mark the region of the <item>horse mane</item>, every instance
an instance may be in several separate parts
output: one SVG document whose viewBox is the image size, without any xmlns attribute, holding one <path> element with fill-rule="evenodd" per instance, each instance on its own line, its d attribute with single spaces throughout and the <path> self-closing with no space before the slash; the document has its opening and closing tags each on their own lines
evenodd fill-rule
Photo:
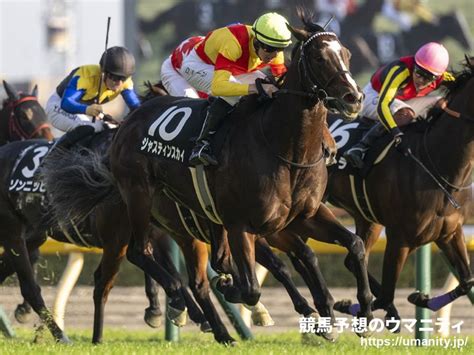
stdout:
<svg viewBox="0 0 474 355">
<path fill-rule="evenodd" d="M 142 103 L 146 102 L 158 96 L 164 96 L 168 95 L 168 94 L 165 89 L 160 82 L 153 84 L 148 80 L 143 82 L 143 87 L 144 85 L 145 89 L 142 94 L 139 95 L 139 98 Z"/>
<path fill-rule="evenodd" d="M 470 57 L 465 56 L 466 61 L 463 64 L 464 68 L 462 71 L 453 73 L 455 80 L 453 81 L 446 81 L 442 84 L 448 91 L 446 96 L 450 96 L 464 86 L 470 79 L 474 77 L 474 57 Z"/>
<path fill-rule="evenodd" d="M 324 32 L 325 30 L 323 27 L 314 22 L 313 21 L 314 16 L 314 12 L 302 6 L 298 6 L 296 10 L 297 11 L 297 15 L 300 19 L 304 25 L 303 29 L 311 33 L 320 32 Z"/>
</svg>

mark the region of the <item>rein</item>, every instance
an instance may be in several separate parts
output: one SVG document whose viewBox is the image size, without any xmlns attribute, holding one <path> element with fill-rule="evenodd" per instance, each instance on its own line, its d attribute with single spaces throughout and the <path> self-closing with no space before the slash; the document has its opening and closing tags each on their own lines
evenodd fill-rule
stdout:
<svg viewBox="0 0 474 355">
<path fill-rule="evenodd" d="M 424 149 L 430 163 L 439 179 L 447 186 L 451 188 L 455 191 L 460 191 L 472 188 L 470 183 L 464 186 L 460 186 L 452 184 L 445 178 L 440 174 L 434 163 L 428 150 L 427 143 L 427 136 L 428 130 L 426 130 L 424 135 L 423 142 Z M 460 119 L 465 120 L 469 122 L 474 123 L 474 118 L 460 113 L 460 112 L 450 109 L 447 106 L 441 109 L 450 116 L 456 119 Z"/>
<path fill-rule="evenodd" d="M 285 163 L 293 167 L 298 168 L 305 169 L 314 167 L 318 165 L 324 158 L 324 151 L 321 152 L 321 155 L 315 162 L 306 164 L 290 161 L 274 151 L 265 135 L 263 125 L 263 116 L 264 118 L 263 112 L 261 116 L 260 114 L 259 121 L 259 128 L 264 141 L 267 147 L 272 154 L 279 159 Z"/>
</svg>

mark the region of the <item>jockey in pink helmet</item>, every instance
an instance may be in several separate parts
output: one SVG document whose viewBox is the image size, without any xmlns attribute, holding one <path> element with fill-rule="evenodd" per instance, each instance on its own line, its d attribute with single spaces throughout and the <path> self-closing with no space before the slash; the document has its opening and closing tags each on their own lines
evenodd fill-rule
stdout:
<svg viewBox="0 0 474 355">
<path fill-rule="evenodd" d="M 403 57 L 378 69 L 371 79 L 369 84 L 364 88 L 365 97 L 360 115 L 379 122 L 369 130 L 359 143 L 347 151 L 344 156 L 349 163 L 358 168 L 363 168 L 363 160 L 365 153 L 377 138 L 383 135 L 388 129 L 394 138 L 397 149 L 406 155 L 409 147 L 406 141 L 402 139 L 403 133 L 399 127 L 409 124 L 416 117 L 425 117 L 428 111 L 440 98 L 439 96 L 426 96 L 439 87 L 444 80 L 452 80 L 452 76 L 446 72 L 449 62 L 449 55 L 444 45 L 434 42 L 430 42 L 421 47 L 414 56 Z"/>
</svg>

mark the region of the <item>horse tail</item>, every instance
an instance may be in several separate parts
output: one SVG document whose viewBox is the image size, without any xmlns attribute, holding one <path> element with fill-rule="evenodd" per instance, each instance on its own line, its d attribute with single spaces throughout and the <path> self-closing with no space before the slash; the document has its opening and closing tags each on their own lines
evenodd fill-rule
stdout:
<svg viewBox="0 0 474 355">
<path fill-rule="evenodd" d="M 97 205 L 104 203 L 117 203 L 121 201 L 119 192 L 105 158 L 105 153 L 83 148 L 79 150 L 67 150 L 59 148 L 55 150 L 44 159 L 40 174 L 47 194 L 49 211 L 54 223 L 58 223 L 64 228 L 81 222 L 90 214 Z"/>
</svg>

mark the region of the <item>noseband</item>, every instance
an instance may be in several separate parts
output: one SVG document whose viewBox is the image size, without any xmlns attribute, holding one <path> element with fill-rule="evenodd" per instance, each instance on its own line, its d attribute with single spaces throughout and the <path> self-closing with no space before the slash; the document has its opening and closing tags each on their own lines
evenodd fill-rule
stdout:
<svg viewBox="0 0 474 355">
<path fill-rule="evenodd" d="M 30 134 L 25 131 L 21 125 L 18 118 L 15 114 L 15 108 L 19 106 L 21 103 L 29 101 L 37 101 L 37 96 L 26 96 L 16 100 L 8 103 L 6 107 L 10 109 L 10 114 L 8 120 L 8 132 L 10 137 L 12 138 L 16 136 L 21 139 L 30 139 L 36 135 L 42 129 L 50 127 L 48 123 L 44 123 L 38 127 Z"/>
</svg>

